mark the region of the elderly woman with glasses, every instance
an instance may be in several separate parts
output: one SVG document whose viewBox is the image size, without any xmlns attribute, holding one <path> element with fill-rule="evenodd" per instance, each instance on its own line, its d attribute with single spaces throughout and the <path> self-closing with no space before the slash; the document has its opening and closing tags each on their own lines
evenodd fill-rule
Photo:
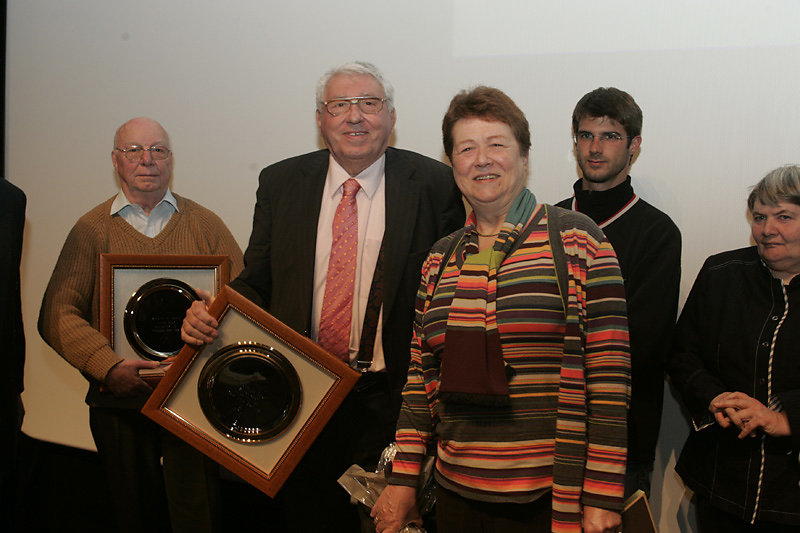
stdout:
<svg viewBox="0 0 800 533">
<path fill-rule="evenodd" d="M 415 489 L 426 452 L 436 453 L 437 525 L 439 532 L 502 531 L 617 532 L 621 521 L 626 448 L 626 409 L 629 391 L 629 348 L 623 284 L 613 249 L 595 224 L 581 214 L 540 204 L 526 187 L 530 145 L 529 127 L 524 115 L 509 97 L 495 88 L 479 87 L 454 96 L 443 122 L 444 149 L 452 163 L 456 183 L 473 210 L 464 228 L 435 244 L 424 265 L 411 350 L 411 360 L 396 437 L 398 449 L 388 487 L 372 510 L 378 532 L 396 532 L 415 517 Z"/>
<path fill-rule="evenodd" d="M 798 531 L 800 524 L 800 364 L 800 172 L 799 166 L 784 166 L 771 171 L 751 190 L 748 201 L 753 246 L 708 257 L 696 280 L 679 319 L 669 367 L 670 376 L 690 414 L 693 426 L 675 469 L 696 496 L 698 527 L 701 532 L 763 531 L 767 532 Z"/>
</svg>

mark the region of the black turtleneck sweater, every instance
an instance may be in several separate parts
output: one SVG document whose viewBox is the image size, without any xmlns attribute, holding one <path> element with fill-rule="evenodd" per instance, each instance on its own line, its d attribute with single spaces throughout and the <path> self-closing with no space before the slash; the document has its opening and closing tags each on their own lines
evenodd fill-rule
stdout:
<svg viewBox="0 0 800 533">
<path fill-rule="evenodd" d="M 663 404 L 664 366 L 669 349 L 677 312 L 680 276 L 681 235 L 679 229 L 666 214 L 639 198 L 632 205 L 628 205 L 635 197 L 629 175 L 624 183 L 605 191 L 583 191 L 581 179 L 574 184 L 574 197 L 559 202 L 556 206 L 572 209 L 574 200 L 576 210 L 587 215 L 601 227 L 616 251 L 624 280 L 628 309 L 632 366 L 632 393 L 628 421 L 628 461 L 634 463 L 650 463 L 654 460 Z M 622 210 L 622 214 L 611 221 Z"/>
</svg>

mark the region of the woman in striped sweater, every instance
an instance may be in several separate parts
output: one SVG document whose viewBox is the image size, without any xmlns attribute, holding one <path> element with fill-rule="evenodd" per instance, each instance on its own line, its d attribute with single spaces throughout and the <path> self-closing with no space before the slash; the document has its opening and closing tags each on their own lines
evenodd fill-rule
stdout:
<svg viewBox="0 0 800 533">
<path fill-rule="evenodd" d="M 437 524 L 440 532 L 499 531 L 615 532 L 620 529 L 625 467 L 626 419 L 630 373 L 628 336 L 623 285 L 614 251 L 597 226 L 581 214 L 539 204 L 526 186 L 531 136 L 526 118 L 512 100 L 498 89 L 478 87 L 455 96 L 443 121 L 444 148 L 452 163 L 456 183 L 473 209 L 465 228 L 435 244 L 425 263 L 417 303 L 409 372 L 396 436 L 398 449 L 388 487 L 372 511 L 378 533 L 396 531 L 415 518 L 415 489 L 424 457 L 429 451 L 436 454 Z"/>
</svg>

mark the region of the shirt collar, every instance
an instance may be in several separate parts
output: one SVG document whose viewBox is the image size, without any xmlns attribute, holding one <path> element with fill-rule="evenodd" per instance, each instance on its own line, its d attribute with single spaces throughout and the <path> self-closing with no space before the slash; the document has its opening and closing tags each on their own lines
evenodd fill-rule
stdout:
<svg viewBox="0 0 800 533">
<path fill-rule="evenodd" d="M 355 176 L 350 176 L 347 171 L 342 168 L 332 155 L 329 158 L 329 167 L 327 178 L 330 188 L 331 198 L 340 191 L 345 181 L 351 178 L 356 179 L 363 190 L 368 196 L 371 199 L 377 190 L 385 173 L 385 152 L 381 157 L 359 174 Z"/>
<path fill-rule="evenodd" d="M 136 204 L 132 204 L 121 189 L 112 203 L 110 211 L 110 215 L 118 214 L 122 209 L 129 206 L 134 207 Z M 161 201 L 157 205 L 166 202 L 172 205 L 177 213 L 179 210 L 177 201 L 169 189 L 167 189 L 165 194 Z"/>
<path fill-rule="evenodd" d="M 574 197 L 576 201 L 578 211 L 587 215 L 596 223 L 600 223 L 611 217 L 618 211 L 627 205 L 634 196 L 634 192 L 631 181 L 631 177 L 627 176 L 625 181 L 618 185 L 609 189 L 601 191 L 584 190 L 580 179 L 573 185 Z"/>
</svg>

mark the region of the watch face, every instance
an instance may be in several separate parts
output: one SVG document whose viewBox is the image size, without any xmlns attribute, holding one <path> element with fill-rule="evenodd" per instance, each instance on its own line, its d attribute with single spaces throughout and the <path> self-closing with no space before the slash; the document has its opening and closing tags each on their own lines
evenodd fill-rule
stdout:
<svg viewBox="0 0 800 533">
<path fill-rule="evenodd" d="M 210 357 L 202 369 L 198 385 L 199 402 L 204 414 L 214 427 L 229 438 L 243 442 L 258 442 L 276 437 L 288 428 L 298 413 L 302 397 L 301 385 L 296 371 L 289 361 L 273 347 L 252 343 L 240 343 L 222 348 Z"/>
<path fill-rule="evenodd" d="M 177 354 L 184 345 L 180 336 L 181 325 L 187 310 L 194 300 L 199 300 L 198 294 L 187 284 L 176 279 L 160 278 L 146 283 L 131 297 L 124 312 L 123 325 L 126 336 L 133 349 L 143 358 L 159 361 Z"/>
</svg>

